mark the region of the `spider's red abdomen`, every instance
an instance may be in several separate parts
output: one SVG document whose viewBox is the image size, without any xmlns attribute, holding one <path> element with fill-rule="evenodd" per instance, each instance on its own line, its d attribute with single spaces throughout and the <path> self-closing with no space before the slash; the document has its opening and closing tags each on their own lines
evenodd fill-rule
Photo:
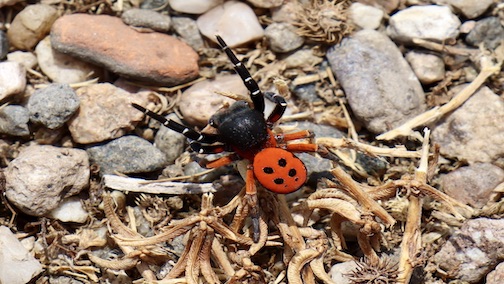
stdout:
<svg viewBox="0 0 504 284">
<path fill-rule="evenodd" d="M 276 193 L 286 194 L 298 190 L 305 182 L 307 178 L 307 171 L 303 162 L 292 153 L 280 148 L 265 148 L 256 154 L 253 161 L 253 168 L 255 176 L 261 185 L 267 189 Z"/>
</svg>

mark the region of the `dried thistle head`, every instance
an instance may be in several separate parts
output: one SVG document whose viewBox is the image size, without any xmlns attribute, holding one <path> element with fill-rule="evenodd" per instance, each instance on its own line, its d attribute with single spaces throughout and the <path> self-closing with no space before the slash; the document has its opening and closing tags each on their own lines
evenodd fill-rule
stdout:
<svg viewBox="0 0 504 284">
<path fill-rule="evenodd" d="M 313 41 L 330 45 L 339 43 L 344 36 L 349 35 L 353 28 L 348 22 L 347 19 L 348 9 L 351 3 L 349 0 L 312 0 L 310 4 L 303 7 L 297 14 L 297 20 L 293 24 L 298 27 L 297 33 Z"/>
<path fill-rule="evenodd" d="M 377 263 L 373 263 L 369 258 L 363 258 L 356 262 L 357 268 L 350 273 L 346 275 L 350 281 L 354 284 L 388 284 L 397 283 L 399 273 L 397 263 L 393 263 L 390 258 L 385 258 L 379 259 Z"/>
</svg>

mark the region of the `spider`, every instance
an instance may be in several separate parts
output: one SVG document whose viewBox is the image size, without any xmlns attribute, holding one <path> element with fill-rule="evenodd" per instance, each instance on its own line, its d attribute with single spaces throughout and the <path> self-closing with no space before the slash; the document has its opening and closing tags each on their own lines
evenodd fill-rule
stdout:
<svg viewBox="0 0 504 284">
<path fill-rule="evenodd" d="M 148 110 L 137 104 L 131 104 L 137 109 L 171 129 L 184 135 L 189 139 L 191 148 L 198 153 L 205 154 L 227 152 L 231 153 L 206 164 L 206 168 L 214 168 L 226 165 L 241 159 L 249 160 L 246 173 L 246 193 L 250 196 L 255 195 L 257 191 L 255 180 L 259 182 L 263 187 L 275 193 L 286 194 L 297 190 L 307 181 L 307 172 L 305 164 L 291 152 L 317 152 L 318 148 L 317 144 L 295 143 L 286 143 L 290 141 L 314 137 L 313 133 L 307 130 L 286 134 L 281 133 L 277 134 L 272 131 L 273 126 L 282 116 L 286 109 L 287 104 L 284 98 L 276 93 L 267 97 L 276 104 L 274 109 L 265 120 L 264 113 L 265 106 L 264 95 L 246 68 L 220 36 L 215 36 L 221 48 L 227 55 L 249 91 L 253 106 L 242 100 L 237 101 L 230 106 L 219 111 L 210 118 L 209 125 L 217 129 L 217 134 L 210 134 L 200 133 L 188 127 Z"/>
</svg>

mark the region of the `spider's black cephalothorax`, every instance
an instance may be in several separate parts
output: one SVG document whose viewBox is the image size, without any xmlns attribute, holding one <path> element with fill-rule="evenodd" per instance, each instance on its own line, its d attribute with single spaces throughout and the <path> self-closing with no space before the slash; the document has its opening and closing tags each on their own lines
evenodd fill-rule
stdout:
<svg viewBox="0 0 504 284">
<path fill-rule="evenodd" d="M 219 134 L 219 140 L 229 146 L 231 151 L 252 151 L 261 149 L 268 138 L 267 124 L 265 119 L 263 113 L 251 108 L 246 101 L 237 101 L 230 107 L 215 114 L 210 119 L 209 124 L 217 129 Z"/>
</svg>

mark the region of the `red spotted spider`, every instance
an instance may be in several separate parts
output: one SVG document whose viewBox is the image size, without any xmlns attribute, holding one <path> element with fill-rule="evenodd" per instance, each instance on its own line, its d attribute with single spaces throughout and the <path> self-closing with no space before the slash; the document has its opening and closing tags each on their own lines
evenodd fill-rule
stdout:
<svg viewBox="0 0 504 284">
<path fill-rule="evenodd" d="M 152 118 L 160 122 L 165 126 L 184 135 L 191 140 L 190 145 L 193 150 L 202 154 L 229 152 L 231 154 L 205 164 L 206 168 L 214 168 L 226 165 L 236 160 L 245 159 L 249 161 L 246 174 L 246 192 L 249 197 L 255 196 L 257 190 L 255 179 L 266 189 L 276 193 L 286 194 L 297 190 L 307 181 L 307 171 L 302 161 L 291 152 L 316 152 L 318 148 L 317 144 L 295 143 L 286 143 L 290 141 L 314 137 L 313 133 L 307 130 L 286 134 L 277 134 L 272 131 L 273 124 L 281 118 L 287 106 L 285 99 L 277 93 L 268 98 L 276 104 L 270 115 L 265 120 L 264 113 L 265 105 L 263 93 L 244 65 L 237 58 L 221 37 L 216 36 L 220 46 L 227 55 L 234 66 L 235 71 L 239 74 L 250 93 L 252 105 L 242 100 L 237 101 L 228 108 L 223 109 L 212 116 L 209 121 L 209 125 L 217 129 L 217 134 L 209 134 L 201 133 L 146 109 L 136 104 L 132 105 Z"/>
</svg>

